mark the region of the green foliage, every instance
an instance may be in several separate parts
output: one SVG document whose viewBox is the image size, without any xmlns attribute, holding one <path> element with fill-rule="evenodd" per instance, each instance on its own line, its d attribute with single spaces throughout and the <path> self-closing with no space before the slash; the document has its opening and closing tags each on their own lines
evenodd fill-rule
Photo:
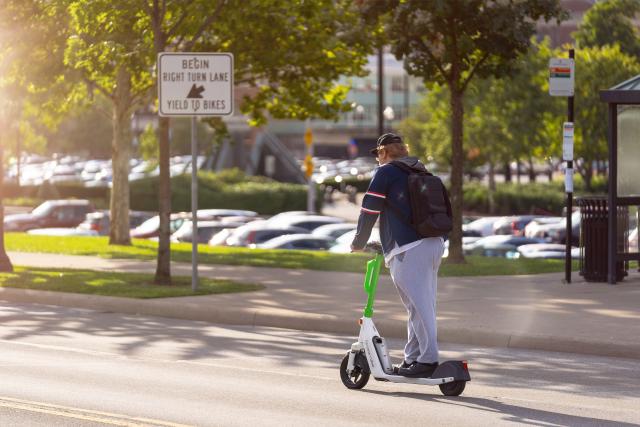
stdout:
<svg viewBox="0 0 640 427">
<path fill-rule="evenodd" d="M 500 215 L 543 214 L 560 214 L 565 204 L 565 194 L 562 188 L 556 185 L 536 184 L 519 185 L 515 184 L 498 184 L 494 196 L 496 210 L 493 214 Z M 474 183 L 469 183 L 464 186 L 464 203 L 465 211 L 481 214 L 490 213 L 489 205 L 488 188 L 483 185 Z"/>
<path fill-rule="evenodd" d="M 636 57 L 640 55 L 640 34 L 632 20 L 640 11 L 640 0 L 606 0 L 597 2 L 587 10 L 577 30 L 573 35 L 580 49 L 591 47 L 598 47 L 618 45 L 623 53 Z"/>
<path fill-rule="evenodd" d="M 531 183 L 527 184 L 507 183 L 497 184 L 496 189 L 493 195 L 496 209 L 493 215 L 545 214 L 560 215 L 566 204 L 566 194 L 564 190 L 564 180 L 560 180 L 549 183 Z M 487 187 L 478 183 L 467 183 L 464 187 L 464 211 L 479 214 L 490 214 L 489 191 Z M 594 178 L 591 191 L 586 187 L 584 182 L 580 177 L 576 177 L 574 184 L 574 196 L 579 197 L 584 195 L 607 194 L 607 180 L 603 177 Z"/>
<path fill-rule="evenodd" d="M 490 162 L 497 163 L 519 159 L 528 159 L 533 156 L 547 158 L 555 155 L 548 142 L 556 136 L 561 125 L 564 106 L 560 100 L 547 95 L 547 65 L 552 53 L 547 39 L 539 44 L 532 39 L 532 48 L 516 60 L 513 74 L 499 79 L 492 78 L 478 79 L 470 83 L 464 101 L 464 108 L 468 116 L 464 123 L 465 145 L 464 168 L 467 173 L 475 167 Z M 436 162 L 439 170 L 448 171 L 452 156 L 451 139 L 451 120 L 448 88 L 435 84 L 407 119 L 401 123 L 400 128 L 413 153 L 427 162 Z"/>
<path fill-rule="evenodd" d="M 141 157 L 145 160 L 156 160 L 159 158 L 158 145 L 158 139 L 156 133 L 151 124 L 149 124 L 142 133 L 139 138 L 139 149 Z"/>
<path fill-rule="evenodd" d="M 215 247 L 199 245 L 199 263 L 207 265 L 245 265 L 261 267 L 286 268 L 298 270 L 302 269 L 364 273 L 366 263 L 372 256 L 366 253 L 336 254 L 324 251 L 282 250 L 268 250 L 228 247 Z M 68 254 L 94 256 L 105 258 L 148 260 L 154 260 L 157 248 L 157 242 L 134 239 L 132 246 L 108 245 L 107 237 L 67 237 L 30 235 L 23 233 L 6 233 L 6 249 L 12 251 Z M 454 276 L 504 275 L 547 273 L 564 271 L 564 260 L 512 260 L 501 258 L 469 256 L 466 264 L 454 265 L 444 262 L 439 273 L 441 277 Z M 191 259 L 191 244 L 172 244 L 172 261 L 189 263 Z M 155 292 L 161 292 L 156 288 L 165 289 L 159 286 L 148 286 Z"/>
<path fill-rule="evenodd" d="M 252 210 L 262 214 L 273 214 L 288 210 L 306 210 L 307 187 L 303 185 L 282 183 L 276 182 L 263 177 L 248 177 L 236 168 L 217 174 L 206 172 L 199 172 L 198 179 L 198 200 L 200 209 L 215 208 L 242 209 Z M 131 182 L 131 208 L 135 210 L 158 211 L 158 180 L 153 177 Z M 191 210 L 191 204 L 190 175 L 180 175 L 171 178 L 172 194 L 172 208 L 174 212 Z"/>
<path fill-rule="evenodd" d="M 174 277 L 172 286 L 158 286 L 153 284 L 153 276 L 149 274 L 109 272 L 89 270 L 65 269 L 52 269 L 17 267 L 13 273 L 0 273 L 0 287 L 4 287 L 95 295 L 145 299 L 200 295 L 218 294 L 253 291 L 263 289 L 265 286 L 254 284 L 244 284 L 231 281 L 200 278 L 198 292 L 191 291 L 191 277 Z"/>
<path fill-rule="evenodd" d="M 637 59 L 621 52 L 619 46 L 607 46 L 600 48 L 596 47 L 576 50 L 576 65 L 575 140 L 574 157 L 582 159 L 576 166 L 588 185 L 588 179 L 592 173 L 592 161 L 608 160 L 607 125 L 607 104 L 600 101 L 598 94 L 600 90 L 607 89 L 640 73 L 640 64 Z M 551 149 L 560 157 L 561 151 L 561 138 L 557 137 L 549 140 Z M 559 128 L 556 135 L 560 135 Z"/>
<path fill-rule="evenodd" d="M 369 20 L 381 17 L 385 26 L 385 34 L 397 58 L 404 58 L 407 70 L 411 74 L 424 78 L 427 83 L 447 84 L 452 91 L 463 92 L 475 73 L 485 77 L 506 75 L 510 73 L 515 58 L 529 49 L 531 37 L 535 35 L 536 20 L 548 21 L 555 19 L 559 21 L 567 17 L 558 0 L 532 0 L 516 2 L 502 2 L 483 0 L 469 2 L 429 0 L 407 0 L 402 2 L 392 1 L 362 2 L 361 10 Z"/>
</svg>

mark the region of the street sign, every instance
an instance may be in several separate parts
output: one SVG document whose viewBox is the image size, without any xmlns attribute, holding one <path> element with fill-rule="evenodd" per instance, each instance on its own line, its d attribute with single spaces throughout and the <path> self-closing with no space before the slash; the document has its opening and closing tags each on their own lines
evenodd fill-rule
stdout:
<svg viewBox="0 0 640 427">
<path fill-rule="evenodd" d="M 159 116 L 225 116 L 233 113 L 233 55 L 229 53 L 195 53 L 159 53 L 158 58 L 158 84 Z"/>
<path fill-rule="evenodd" d="M 551 96 L 558 96 L 569 97 L 574 96 L 575 68 L 574 58 L 551 58 L 549 62 L 549 92 Z"/>
<path fill-rule="evenodd" d="M 573 168 L 567 168 L 565 171 L 565 192 L 569 193 L 573 193 L 574 189 L 573 172 Z"/>
<path fill-rule="evenodd" d="M 563 122 L 563 161 L 573 161 L 574 145 L 574 124 L 571 122 Z"/>
</svg>

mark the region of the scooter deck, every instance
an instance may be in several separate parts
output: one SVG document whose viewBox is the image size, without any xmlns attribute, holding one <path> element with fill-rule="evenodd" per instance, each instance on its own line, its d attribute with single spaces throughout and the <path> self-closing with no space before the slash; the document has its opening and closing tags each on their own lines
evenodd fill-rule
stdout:
<svg viewBox="0 0 640 427">
<path fill-rule="evenodd" d="M 455 381 L 455 377 L 435 378 L 414 378 L 397 375 L 391 375 L 386 374 L 379 376 L 373 375 L 376 380 L 381 381 L 387 381 L 397 383 L 406 383 L 426 385 L 438 385 L 448 383 Z"/>
</svg>

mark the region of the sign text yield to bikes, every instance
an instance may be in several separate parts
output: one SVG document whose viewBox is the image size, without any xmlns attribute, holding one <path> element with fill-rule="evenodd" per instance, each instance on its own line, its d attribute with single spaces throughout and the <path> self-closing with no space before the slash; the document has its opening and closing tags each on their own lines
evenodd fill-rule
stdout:
<svg viewBox="0 0 640 427">
<path fill-rule="evenodd" d="M 158 57 L 158 80 L 159 112 L 160 116 L 221 116 L 233 114 L 233 55 L 229 53 L 161 53 Z"/>
</svg>

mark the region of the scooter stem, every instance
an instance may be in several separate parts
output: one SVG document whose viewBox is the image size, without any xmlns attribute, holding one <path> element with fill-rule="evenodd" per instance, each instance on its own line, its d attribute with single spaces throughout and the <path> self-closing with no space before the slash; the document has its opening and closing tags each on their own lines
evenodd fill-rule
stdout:
<svg viewBox="0 0 640 427">
<path fill-rule="evenodd" d="M 382 254 L 377 254 L 375 258 L 367 262 L 367 267 L 364 284 L 364 289 L 368 296 L 367 304 L 364 310 L 363 315 L 364 317 L 371 318 L 373 313 L 373 307 L 377 286 L 379 274 L 383 258 Z"/>
</svg>

